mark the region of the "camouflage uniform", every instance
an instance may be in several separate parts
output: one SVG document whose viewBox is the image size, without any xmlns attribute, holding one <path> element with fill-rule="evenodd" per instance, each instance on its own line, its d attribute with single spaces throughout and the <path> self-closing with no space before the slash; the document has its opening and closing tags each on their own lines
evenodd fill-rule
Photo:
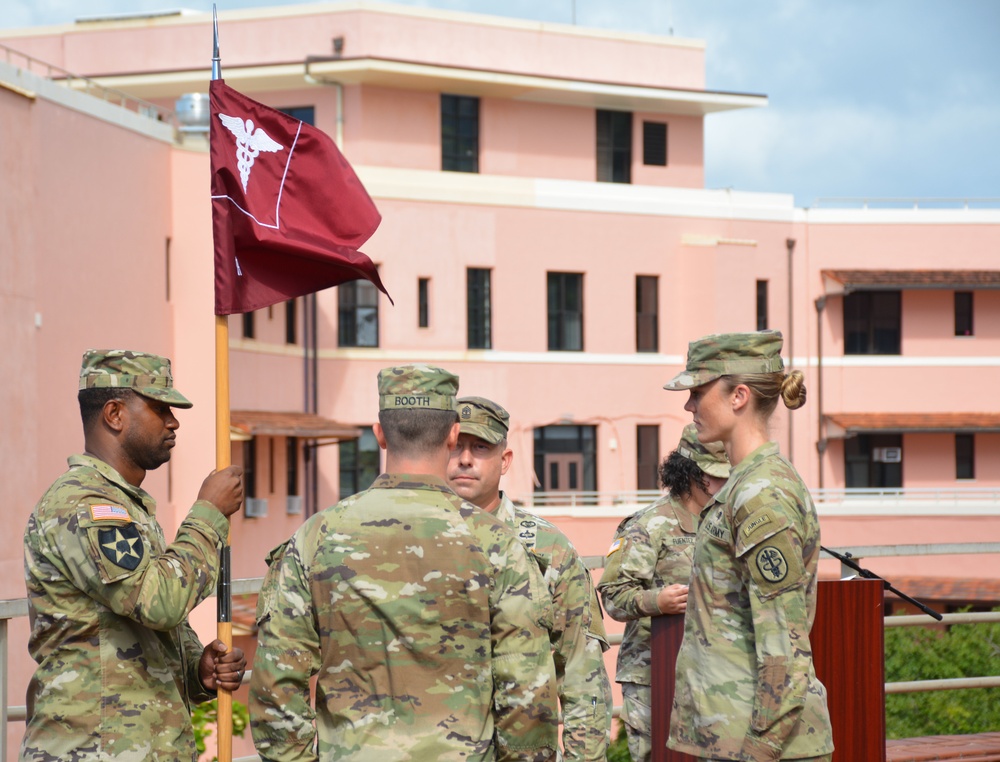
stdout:
<svg viewBox="0 0 1000 762">
<path fill-rule="evenodd" d="M 590 574 L 569 539 L 553 524 L 518 507 L 500 491 L 500 501 L 490 513 L 512 528 L 537 563 L 551 597 L 553 620 L 549 633 L 555 664 L 563 722 L 562 740 L 565 760 L 592 762 L 606 758 L 613 707 L 613 697 L 602 654 L 609 648 L 603 624 L 603 617 Z M 461 432 L 478 438 L 492 445 L 497 445 L 506 440 L 509 427 L 509 414 L 501 405 L 482 397 L 465 397 L 458 400 Z"/>
<path fill-rule="evenodd" d="M 589 571 L 567 537 L 548 521 L 530 514 L 517 507 L 501 491 L 501 502 L 492 515 L 513 528 L 540 568 L 552 599 L 553 624 L 549 634 L 553 650 L 563 722 L 562 740 L 565 759 L 591 762 L 606 759 L 614 700 L 602 653 L 609 648 L 600 608 Z"/>
<path fill-rule="evenodd" d="M 662 588 L 677 584 L 687 585 L 690 578 L 694 545 L 699 519 L 676 498 L 668 494 L 625 520 L 620 524 L 608 553 L 604 572 L 598 587 L 607 612 L 614 620 L 627 622 L 617 660 L 616 681 L 622 685 L 623 701 L 621 719 L 626 724 L 630 753 L 634 762 L 652 759 L 651 672 L 651 617 L 661 615 L 656 596 Z M 725 478 L 729 471 L 728 462 L 719 442 L 710 447 L 698 443 L 694 426 L 687 426 L 676 451 L 716 477 Z"/>
<path fill-rule="evenodd" d="M 771 760 L 823 758 L 834 750 L 824 688 L 815 675 L 809 639 L 815 612 L 820 535 L 818 518 L 810 496 L 795 468 L 779 454 L 777 445 L 768 441 L 734 466 L 729 481 L 705 507 L 696 542 L 683 641 L 677 661 L 677 676 L 669 743 L 670 748 L 700 757 L 723 760 Z M 753 334 L 718 335 L 690 344 L 687 370 L 668 383 L 667 388 L 691 388 L 727 374 L 781 371 L 781 333 L 770 331 Z"/>
<path fill-rule="evenodd" d="M 370 488 L 314 516 L 299 529 L 269 567 L 258 603 L 259 637 L 250 688 L 251 727 L 258 752 L 263 760 L 554 760 L 558 725 L 555 676 L 547 635 L 547 599 L 537 567 L 505 524 L 460 499 L 435 475 L 382 474 Z M 439 369 L 409 366 L 379 373 L 380 407 L 453 409 L 457 378 Z M 316 675 L 316 711 L 310 707 L 310 679 Z"/>
<path fill-rule="evenodd" d="M 21 760 L 194 760 L 197 756 L 190 716 L 192 704 L 215 697 L 200 682 L 198 668 L 203 646 L 186 621 L 190 610 L 215 591 L 219 552 L 230 530 L 227 518 L 206 501 L 196 502 L 179 528 L 174 543 L 168 546 L 155 516 L 155 501 L 147 492 L 128 483 L 115 469 L 97 458 L 81 455 L 69 458 L 69 469 L 45 493 L 29 518 L 24 537 L 25 570 L 31 628 L 28 647 L 38 666 L 27 692 L 27 720 L 20 756 Z M 125 360 L 148 367 L 134 378 L 155 385 L 155 394 L 148 395 L 177 406 L 191 406 L 170 385 L 169 366 L 157 377 L 156 357 L 129 352 Z M 80 388 L 131 385 L 131 378 L 121 375 L 98 378 L 99 370 L 85 366 Z"/>
<path fill-rule="evenodd" d="M 622 684 L 623 700 L 621 719 L 627 726 L 631 757 L 637 762 L 651 758 L 651 725 L 650 662 L 651 616 L 661 615 L 655 599 L 660 588 L 675 584 L 687 584 L 690 577 L 694 541 L 698 518 L 668 495 L 630 517 L 620 525 L 608 554 L 604 572 L 598 586 L 607 614 L 626 625 L 617 659 L 616 682 Z"/>
</svg>

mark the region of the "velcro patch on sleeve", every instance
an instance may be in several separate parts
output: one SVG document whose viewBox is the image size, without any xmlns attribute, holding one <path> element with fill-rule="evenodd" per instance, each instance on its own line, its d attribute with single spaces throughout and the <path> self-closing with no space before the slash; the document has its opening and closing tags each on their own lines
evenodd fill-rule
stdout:
<svg viewBox="0 0 1000 762">
<path fill-rule="evenodd" d="M 771 521 L 770 515 L 765 512 L 747 523 L 747 524 L 743 526 L 741 530 L 744 536 L 750 536 L 755 530 Z"/>
<path fill-rule="evenodd" d="M 799 586 L 805 579 L 804 567 L 801 556 L 801 549 L 792 542 L 789 531 L 784 531 L 768 538 L 752 548 L 745 558 L 753 583 L 753 587 L 759 599 L 766 600 Z"/>
<path fill-rule="evenodd" d="M 615 538 L 607 554 L 603 573 L 601 579 L 602 582 L 612 581 L 617 579 L 624 559 L 629 550 L 629 541 L 625 536 Z"/>
<path fill-rule="evenodd" d="M 132 519 L 125 508 L 121 506 L 109 504 L 95 504 L 89 506 L 91 517 L 93 521 L 122 521 L 131 523 Z"/>
<path fill-rule="evenodd" d="M 779 534 L 789 526 L 789 519 L 781 512 L 780 506 L 773 505 L 760 508 L 752 514 L 744 515 L 742 523 L 738 524 L 734 538 L 736 556 L 752 555 L 752 549 L 766 543 L 770 538 Z"/>
<path fill-rule="evenodd" d="M 137 528 L 133 525 L 119 526 L 98 529 L 98 541 L 101 552 L 106 560 L 116 567 L 129 571 L 133 571 L 140 565 L 145 551 L 142 539 Z"/>
</svg>

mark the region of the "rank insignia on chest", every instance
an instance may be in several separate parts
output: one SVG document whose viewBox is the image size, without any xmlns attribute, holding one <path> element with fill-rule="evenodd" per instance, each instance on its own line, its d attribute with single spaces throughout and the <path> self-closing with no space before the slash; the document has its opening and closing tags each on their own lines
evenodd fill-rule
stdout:
<svg viewBox="0 0 1000 762">
<path fill-rule="evenodd" d="M 137 568 L 143 557 L 144 547 L 138 528 L 133 524 L 104 528 L 98 531 L 98 544 L 105 557 L 115 565 L 128 570 L 133 570 Z"/>
</svg>

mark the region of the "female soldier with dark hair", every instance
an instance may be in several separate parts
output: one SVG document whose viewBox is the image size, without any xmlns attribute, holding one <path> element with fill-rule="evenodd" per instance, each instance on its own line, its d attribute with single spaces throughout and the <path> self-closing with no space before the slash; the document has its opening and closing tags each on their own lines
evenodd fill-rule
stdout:
<svg viewBox="0 0 1000 762">
<path fill-rule="evenodd" d="M 634 762 L 647 762 L 651 759 L 650 634 L 650 616 L 683 615 L 687 599 L 692 556 L 699 515 L 710 496 L 724 484 L 729 472 L 729 464 L 721 443 L 701 444 L 693 424 L 684 429 L 678 448 L 660 463 L 659 475 L 662 486 L 668 490 L 665 496 L 622 522 L 610 550 L 598 589 L 610 617 L 627 623 L 617 659 L 616 681 L 621 684 L 623 699 L 621 719 L 625 726 L 630 755 Z"/>
<path fill-rule="evenodd" d="M 825 690 L 815 675 L 809 636 L 815 613 L 820 535 L 816 510 L 801 477 L 768 438 L 768 422 L 780 398 L 791 411 L 805 404 L 805 390 L 801 371 L 784 372 L 781 356 L 782 337 L 779 331 L 711 335 L 689 344 L 686 369 L 664 387 L 673 390 L 690 390 L 685 409 L 692 413 L 700 441 L 722 441 L 733 467 L 729 480 L 705 507 L 695 546 L 683 642 L 677 659 L 675 695 L 668 746 L 700 758 L 716 760 L 830 760 L 833 747 Z"/>
</svg>

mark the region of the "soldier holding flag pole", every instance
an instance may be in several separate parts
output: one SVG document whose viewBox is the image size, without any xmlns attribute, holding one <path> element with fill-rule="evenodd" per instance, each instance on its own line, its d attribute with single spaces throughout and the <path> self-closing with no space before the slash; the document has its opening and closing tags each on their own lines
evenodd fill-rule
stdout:
<svg viewBox="0 0 1000 762">
<path fill-rule="evenodd" d="M 229 517 L 239 509 L 244 494 L 239 467 L 217 469 L 204 480 L 197 498 L 169 546 L 156 516 L 156 501 L 141 486 L 147 473 L 169 461 L 180 424 L 173 409 L 193 406 L 174 386 L 169 359 L 157 355 L 121 349 L 88 350 L 82 358 L 78 397 L 85 441 L 84 453 L 69 458 L 69 469 L 54 482 L 33 510 L 24 533 L 25 572 L 31 627 L 28 650 L 39 664 L 27 691 L 26 727 L 19 758 L 26 761 L 197 759 L 190 714 L 193 704 L 211 699 L 217 690 L 238 688 L 246 665 L 242 652 L 216 640 L 204 648 L 186 619 L 193 608 L 213 592 L 218 554 L 229 532 Z"/>
</svg>

